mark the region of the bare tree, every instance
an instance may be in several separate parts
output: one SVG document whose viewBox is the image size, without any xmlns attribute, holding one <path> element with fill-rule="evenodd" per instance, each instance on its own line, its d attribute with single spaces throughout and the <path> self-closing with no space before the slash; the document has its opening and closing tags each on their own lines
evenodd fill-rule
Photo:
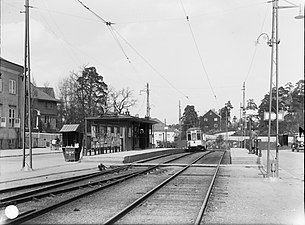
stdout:
<svg viewBox="0 0 305 225">
<path fill-rule="evenodd" d="M 133 91 L 128 88 L 123 88 L 119 90 L 115 90 L 115 88 L 114 87 L 110 87 L 108 92 L 107 105 L 107 109 L 108 113 L 110 111 L 115 112 L 119 114 L 122 114 L 123 110 L 127 109 L 134 106 L 137 102 L 137 101 L 133 96 Z"/>
</svg>

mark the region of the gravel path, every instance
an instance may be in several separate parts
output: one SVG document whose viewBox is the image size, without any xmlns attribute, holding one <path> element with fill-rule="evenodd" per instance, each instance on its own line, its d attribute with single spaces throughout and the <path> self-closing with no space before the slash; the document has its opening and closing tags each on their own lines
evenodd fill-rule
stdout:
<svg viewBox="0 0 305 225">
<path fill-rule="evenodd" d="M 296 179 L 280 179 L 264 178 L 258 167 L 251 167 L 247 166 L 239 167 L 222 167 L 220 171 L 220 176 L 216 181 L 214 190 L 209 202 L 204 221 L 205 224 L 302 224 L 302 216 L 304 220 L 304 183 Z M 302 191 L 298 189 L 290 188 L 293 186 L 302 186 Z"/>
</svg>

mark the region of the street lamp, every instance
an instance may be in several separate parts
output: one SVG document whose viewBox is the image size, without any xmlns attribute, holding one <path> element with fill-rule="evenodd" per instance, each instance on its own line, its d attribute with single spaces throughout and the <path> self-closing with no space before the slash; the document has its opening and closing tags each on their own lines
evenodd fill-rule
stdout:
<svg viewBox="0 0 305 225">
<path fill-rule="evenodd" d="M 303 15 L 302 12 L 301 3 L 299 6 L 299 15 L 298 15 L 293 18 L 298 19 L 304 19 L 304 13 Z M 304 12 L 303 13 L 305 12 L 305 3 L 304 6 Z"/>
</svg>

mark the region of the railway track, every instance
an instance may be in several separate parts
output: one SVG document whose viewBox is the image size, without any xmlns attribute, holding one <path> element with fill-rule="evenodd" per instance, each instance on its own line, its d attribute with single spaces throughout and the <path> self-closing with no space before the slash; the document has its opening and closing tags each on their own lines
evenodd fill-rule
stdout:
<svg viewBox="0 0 305 225">
<path fill-rule="evenodd" d="M 14 224 L 27 223 L 27 220 L 30 224 L 37 217 L 48 213 L 62 206 L 65 206 L 72 202 L 85 197 L 90 196 L 104 189 L 108 189 L 122 183 L 145 174 L 153 173 L 151 171 L 157 171 L 160 166 L 192 155 L 192 153 L 186 153 L 188 154 L 183 154 L 161 163 L 139 170 L 117 175 L 92 182 L 87 182 L 83 184 L 72 185 L 73 181 L 69 180 L 56 184 L 50 185 L 54 187 L 54 188 L 47 187 L 47 190 L 39 191 L 39 193 L 31 190 L 28 194 L 22 193 L 21 195 L 11 196 L 9 198 L 1 200 L 1 204 L 6 205 L 15 203 L 16 204 L 20 204 L 26 202 L 30 202 L 32 203 L 42 198 L 51 199 L 49 198 L 56 199 L 52 204 L 48 203 L 46 207 L 41 208 L 37 207 L 33 203 L 33 207 L 25 207 L 29 210 L 24 210 L 16 219 L 4 221 L 7 224 Z M 104 223 L 110 224 L 121 219 L 119 215 L 128 215 L 126 212 L 140 204 L 151 195 L 173 179 L 181 174 L 185 174 L 184 170 L 190 170 L 193 164 L 211 152 L 206 152 L 201 156 L 192 162 L 167 179 L 137 200 L 130 207 L 125 207 L 127 211 L 123 212 L 118 213 L 110 219 L 106 219 Z M 68 193 L 63 198 L 62 193 Z M 141 163 L 149 161 L 144 159 Z M 217 172 L 216 172 L 213 179 L 215 179 Z M 76 193 L 71 194 L 74 190 Z M 218 170 L 219 165 L 215 169 Z M 95 174 L 91 174 L 91 176 L 95 176 Z M 81 177 L 77 179 L 84 179 Z M 74 182 L 80 182 L 79 180 Z M 41 203 L 37 204 L 41 206 Z"/>
<path fill-rule="evenodd" d="M 223 154 L 212 174 L 204 174 L 206 176 L 213 175 L 207 188 L 200 193 L 196 193 L 191 200 L 192 202 L 196 201 L 201 204 L 200 209 L 196 211 L 198 204 L 190 204 L 194 207 L 188 206 L 187 211 L 184 204 L 189 201 L 184 197 L 190 198 L 190 192 L 196 190 L 200 190 L 202 183 L 198 182 L 195 186 L 191 186 L 186 183 L 179 183 L 183 184 L 177 188 L 178 184 L 173 181 L 178 180 L 179 176 L 192 176 L 197 178 L 203 175 L 198 172 L 198 168 L 196 168 L 197 172 L 191 172 L 187 175 L 186 171 L 191 170 L 191 166 L 200 160 L 204 155 L 195 160 L 184 167 L 157 186 L 135 201 L 103 223 L 106 224 L 135 224 L 133 223 L 141 224 L 145 224 L 145 221 L 150 221 L 156 224 L 187 224 L 192 223 L 198 225 L 201 221 L 211 193 L 219 168 L 222 159 L 224 154 Z M 170 189 L 170 199 L 166 200 L 171 204 L 164 204 L 164 193 L 168 193 Z M 154 216 L 150 215 L 149 207 L 154 208 Z M 136 209 L 139 205 L 143 204 L 144 200 L 146 202 L 145 206 Z M 195 221 L 192 217 L 198 211 Z M 167 190 L 162 193 L 161 188 L 167 188 Z M 205 195 L 203 201 L 200 197 L 204 193 Z M 137 212 L 130 214 L 135 208 Z M 173 213 L 173 198 L 175 202 Z M 187 190 L 181 193 L 181 189 Z M 186 217 L 190 217 L 188 222 Z M 177 209 L 180 207 L 182 210 Z M 156 205 L 158 208 L 156 211 Z M 123 217 L 129 217 L 126 219 Z M 182 203 L 179 205 L 178 202 Z M 144 210 L 140 208 L 145 208 Z"/>
<path fill-rule="evenodd" d="M 157 156 L 137 161 L 136 162 L 127 164 L 123 166 L 110 167 L 109 169 L 101 171 L 96 172 L 91 172 L 86 174 L 75 176 L 63 178 L 55 179 L 49 181 L 45 181 L 37 183 L 33 183 L 25 185 L 21 185 L 10 188 L 0 189 L 0 205 L 6 201 L 6 195 L 10 195 L 12 199 L 18 197 L 20 192 L 21 192 L 20 196 L 29 196 L 31 192 L 37 193 L 58 187 L 74 183 L 80 181 L 85 180 L 96 177 L 100 177 L 106 175 L 114 173 L 118 173 L 122 171 L 127 170 L 133 166 L 137 164 L 143 163 L 151 161 L 160 159 L 161 158 L 172 157 L 176 154 L 166 154 Z M 12 197 L 16 194 L 13 194 L 17 192 L 16 197 Z"/>
<path fill-rule="evenodd" d="M 1 199 L 0 203 L 0 207 L 4 208 L 5 206 L 13 204 L 27 203 L 27 207 L 23 208 L 29 208 L 28 205 L 38 200 L 40 201 L 46 198 L 66 198 L 54 204 L 50 205 L 50 201 L 46 204 L 50 206 L 41 209 L 36 209 L 36 206 L 32 209 L 24 211 L 15 219 L 6 221 L 7 224 L 13 224 L 22 222 L 40 215 L 48 211 L 66 204 L 77 199 L 111 186 L 155 169 L 158 166 L 152 166 L 145 169 L 136 169 L 136 171 L 131 172 L 100 179 L 103 176 L 131 168 L 133 164 L 146 162 L 152 160 L 164 157 L 169 157 L 171 158 L 163 163 L 169 163 L 190 154 L 191 153 L 184 153 L 177 156 L 170 154 L 155 157 L 148 159 L 138 161 L 134 163 L 107 171 L 104 171 L 76 177 L 77 178 L 60 179 L 56 181 L 46 182 L 46 186 L 9 196 Z M 26 185 L 9 189 L 2 190 L 2 193 L 11 193 L 17 190 L 21 190 L 24 188 L 32 188 L 42 184 L 35 184 L 33 185 Z M 65 197 L 60 194 L 69 192 L 69 196 Z M 71 193 L 71 191 L 75 191 L 78 193 Z"/>
</svg>

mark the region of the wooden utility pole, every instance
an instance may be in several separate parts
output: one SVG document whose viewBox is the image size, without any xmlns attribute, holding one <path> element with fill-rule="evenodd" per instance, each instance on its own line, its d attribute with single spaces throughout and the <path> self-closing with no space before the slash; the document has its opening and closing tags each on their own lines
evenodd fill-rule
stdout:
<svg viewBox="0 0 305 225">
<path fill-rule="evenodd" d="M 149 118 L 150 116 L 150 110 L 149 95 L 149 83 L 147 83 L 146 88 L 147 89 L 140 90 L 140 95 L 142 92 L 146 92 L 147 100 L 146 113 L 146 117 Z"/>
<path fill-rule="evenodd" d="M 149 83 L 147 83 L 146 94 L 147 92 L 147 108 L 146 117 L 149 118 L 150 116 L 150 110 L 149 95 Z"/>
<path fill-rule="evenodd" d="M 29 28 L 29 0 L 25 0 L 25 36 L 24 69 L 24 80 L 23 78 L 24 86 L 24 98 L 23 123 L 23 157 L 23 161 L 22 165 L 23 169 L 28 170 L 32 170 L 33 167 L 32 162 L 32 144 L 31 123 L 31 92 L 30 71 L 30 49 Z M 29 150 L 29 158 L 30 164 L 28 169 L 25 158 L 26 153 L 25 148 L 26 150 L 26 117 L 28 118 L 29 146 L 28 144 Z"/>
</svg>

